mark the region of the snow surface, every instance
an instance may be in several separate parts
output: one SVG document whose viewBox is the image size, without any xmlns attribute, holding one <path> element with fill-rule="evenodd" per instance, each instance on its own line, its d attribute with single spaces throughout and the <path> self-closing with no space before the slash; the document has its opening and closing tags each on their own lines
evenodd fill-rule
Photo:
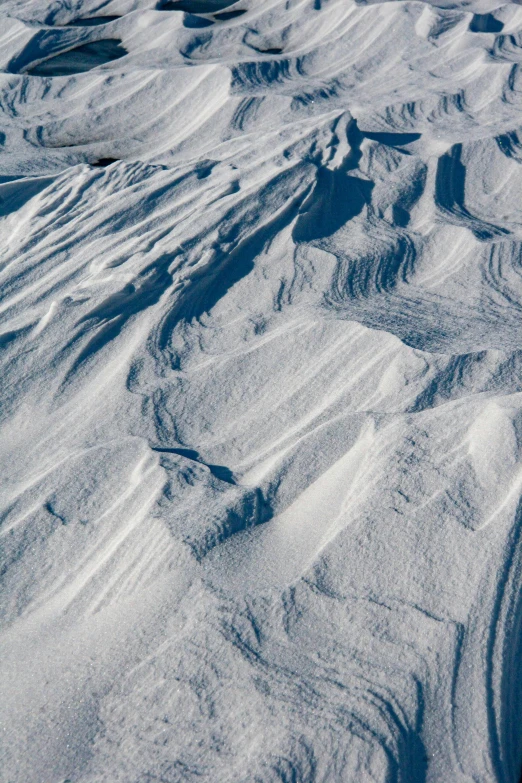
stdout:
<svg viewBox="0 0 522 783">
<path fill-rule="evenodd" d="M 368 2 L 345 0 L 5 0 L 0 6 L 0 197 L 1 491 L 0 778 L 3 783 L 332 783 L 517 783 L 522 765 L 522 198 L 522 6 L 493 0 Z"/>
</svg>

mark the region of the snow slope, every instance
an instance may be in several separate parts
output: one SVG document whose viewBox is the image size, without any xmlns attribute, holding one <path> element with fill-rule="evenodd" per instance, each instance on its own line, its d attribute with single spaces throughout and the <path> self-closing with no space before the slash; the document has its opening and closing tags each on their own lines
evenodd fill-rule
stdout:
<svg viewBox="0 0 522 783">
<path fill-rule="evenodd" d="M 522 7 L 516 3 L 319 0 L 5 0 L 0 6 L 0 341 L 1 349 L 0 780 L 4 783 L 371 783 L 517 783 L 522 766 L 522 453 Z"/>
</svg>

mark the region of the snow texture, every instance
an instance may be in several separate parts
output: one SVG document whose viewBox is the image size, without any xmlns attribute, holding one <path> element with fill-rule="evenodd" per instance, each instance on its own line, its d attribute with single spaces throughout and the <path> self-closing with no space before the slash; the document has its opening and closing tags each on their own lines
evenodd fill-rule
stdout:
<svg viewBox="0 0 522 783">
<path fill-rule="evenodd" d="M 0 6 L 0 342 L 1 348 L 0 781 L 11 783 L 518 783 L 522 761 L 522 5 L 491 0 L 358 0 L 4 0 Z"/>
</svg>

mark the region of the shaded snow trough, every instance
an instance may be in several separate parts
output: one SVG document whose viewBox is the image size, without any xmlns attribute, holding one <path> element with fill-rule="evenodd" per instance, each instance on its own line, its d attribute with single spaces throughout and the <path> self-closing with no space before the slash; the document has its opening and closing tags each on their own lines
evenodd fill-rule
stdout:
<svg viewBox="0 0 522 783">
<path fill-rule="evenodd" d="M 484 14 L 474 14 L 470 24 L 469 29 L 471 32 L 482 33 L 498 33 L 502 31 L 504 26 L 502 22 L 496 18 L 492 13 L 488 13 Z"/>
<path fill-rule="evenodd" d="M 103 25 L 117 20 L 121 18 L 120 16 L 110 15 L 105 16 L 100 16 L 84 18 L 79 18 L 67 23 L 66 27 L 77 27 L 81 26 L 86 27 Z"/>
<path fill-rule="evenodd" d="M 27 69 L 26 73 L 33 76 L 55 77 L 72 75 L 85 72 L 125 56 L 127 52 L 119 39 L 106 39 L 88 43 L 49 58 Z"/>
<path fill-rule="evenodd" d="M 181 11 L 192 14 L 205 13 L 212 13 L 221 11 L 235 4 L 236 0 L 171 0 L 160 6 L 159 10 L 164 10 Z"/>
</svg>

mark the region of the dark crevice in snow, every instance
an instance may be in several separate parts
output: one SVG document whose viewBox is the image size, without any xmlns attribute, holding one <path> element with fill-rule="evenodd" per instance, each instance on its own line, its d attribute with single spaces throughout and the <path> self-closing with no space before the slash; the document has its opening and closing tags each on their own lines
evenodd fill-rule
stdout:
<svg viewBox="0 0 522 783">
<path fill-rule="evenodd" d="M 261 54 L 274 55 L 278 55 L 282 54 L 284 50 L 283 49 L 279 47 L 275 47 L 263 49 L 258 48 L 251 46 L 254 50 Z"/>
<path fill-rule="evenodd" d="M 92 162 L 90 165 L 96 167 L 106 167 L 112 164 L 113 163 L 118 162 L 118 159 L 109 157 L 105 157 Z"/>
<path fill-rule="evenodd" d="M 79 18 L 67 23 L 66 27 L 85 27 L 96 26 L 106 24 L 110 22 L 115 21 L 121 18 L 120 16 L 112 15 L 106 15 L 108 16 L 103 16 L 83 18 Z"/>
<path fill-rule="evenodd" d="M 182 447 L 169 447 L 151 446 L 152 450 L 160 453 L 175 454 L 204 465 L 208 468 L 211 474 L 220 480 L 230 484 L 236 484 L 232 471 L 225 466 L 207 463 L 201 459 L 199 453 L 195 450 Z"/>
<path fill-rule="evenodd" d="M 53 506 L 50 502 L 46 502 L 44 507 L 47 512 L 54 518 L 59 520 L 63 525 L 67 525 L 67 521 L 65 517 L 57 512 L 53 507 Z"/>
<path fill-rule="evenodd" d="M 246 9 L 237 9 L 235 10 L 222 12 L 220 13 L 216 13 L 213 15 L 215 20 L 221 21 L 225 21 L 240 17 L 241 16 L 246 13 Z"/>
<path fill-rule="evenodd" d="M 184 27 L 194 29 L 199 29 L 208 27 L 213 26 L 214 22 L 211 20 L 201 17 L 192 14 L 186 13 L 183 19 L 183 23 Z"/>
<path fill-rule="evenodd" d="M 498 33 L 502 31 L 504 26 L 502 22 L 496 19 L 492 13 L 488 13 L 484 14 L 474 14 L 470 24 L 469 29 L 471 32 L 482 33 Z"/>
<path fill-rule="evenodd" d="M 181 11 L 194 14 L 203 13 L 212 13 L 223 10 L 235 4 L 236 0 L 170 0 L 169 2 L 161 3 L 158 10 Z"/>
<path fill-rule="evenodd" d="M 386 146 L 398 147 L 410 144 L 418 140 L 422 137 L 420 133 L 400 133 L 378 132 L 361 131 L 364 137 L 377 142 Z"/>
<path fill-rule="evenodd" d="M 47 77 L 54 77 L 67 76 L 85 72 L 123 57 L 127 54 L 127 50 L 121 45 L 120 39 L 105 39 L 88 43 L 46 59 L 25 70 L 28 75 Z"/>
</svg>

